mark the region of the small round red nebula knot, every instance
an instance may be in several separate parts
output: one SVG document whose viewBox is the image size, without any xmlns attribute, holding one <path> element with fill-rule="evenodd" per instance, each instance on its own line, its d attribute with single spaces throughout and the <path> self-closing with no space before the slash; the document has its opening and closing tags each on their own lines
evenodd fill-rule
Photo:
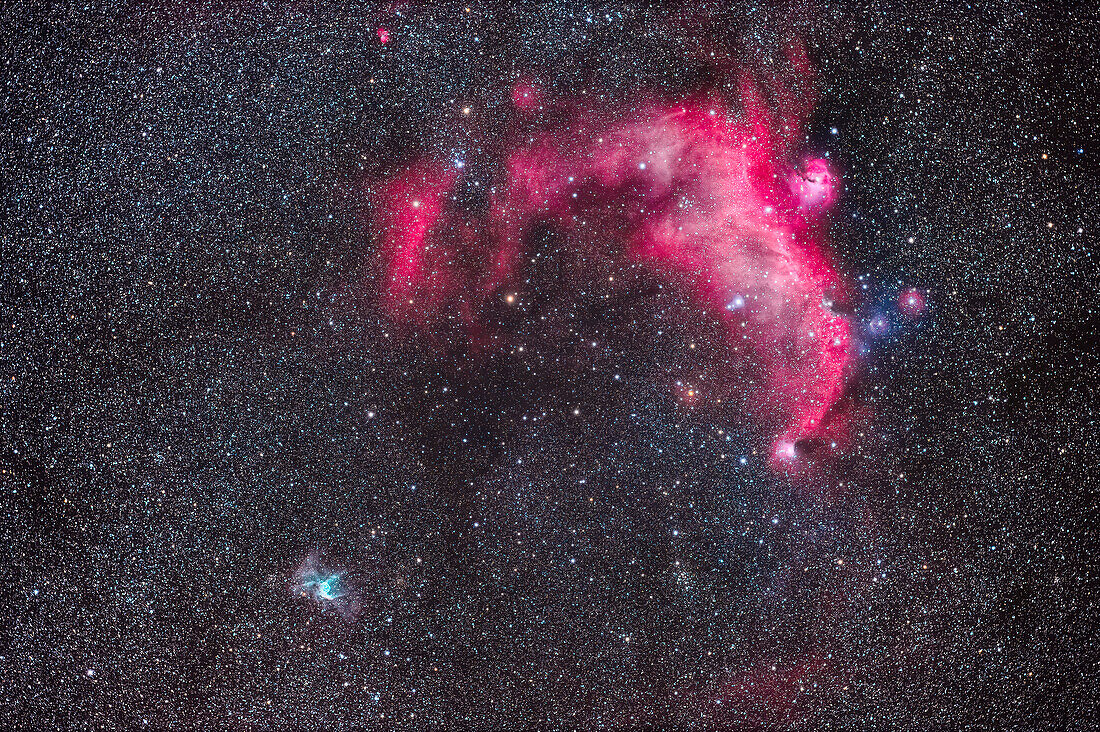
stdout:
<svg viewBox="0 0 1100 732">
<path fill-rule="evenodd" d="M 900 312 L 907 317 L 911 319 L 919 319 L 924 313 L 926 309 L 926 299 L 923 293 L 919 290 L 915 288 L 909 288 L 900 293 L 898 299 L 898 307 Z"/>
<path fill-rule="evenodd" d="M 388 43 L 390 39 L 390 32 L 386 28 L 382 27 L 378 27 L 376 33 L 379 40 L 382 44 Z"/>
<path fill-rule="evenodd" d="M 512 88 L 512 102 L 516 109 L 525 113 L 531 113 L 538 110 L 541 106 L 542 98 L 541 92 L 535 83 L 531 80 L 527 78 L 522 78 L 515 83 Z"/>
<path fill-rule="evenodd" d="M 792 175 L 790 182 L 791 190 L 798 198 L 800 206 L 804 209 L 821 209 L 828 208 L 836 200 L 838 177 L 825 159 L 816 158 L 806 161 L 803 170 Z"/>
</svg>

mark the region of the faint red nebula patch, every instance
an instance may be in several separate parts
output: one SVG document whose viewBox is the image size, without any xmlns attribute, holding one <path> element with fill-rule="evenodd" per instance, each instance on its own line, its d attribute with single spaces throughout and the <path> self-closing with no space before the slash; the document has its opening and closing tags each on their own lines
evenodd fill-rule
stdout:
<svg viewBox="0 0 1100 732">
<path fill-rule="evenodd" d="M 384 27 L 378 27 L 376 33 L 379 40 L 382 44 L 388 43 L 390 39 L 390 32 Z"/>
<path fill-rule="evenodd" d="M 531 113 L 536 111 L 540 108 L 542 100 L 542 96 L 540 91 L 533 81 L 527 78 L 522 78 L 513 85 L 511 97 L 514 107 L 518 110 L 525 113 Z"/>
<path fill-rule="evenodd" d="M 791 722 L 801 702 L 805 703 L 821 686 L 841 683 L 836 671 L 821 656 L 811 655 L 784 664 L 767 667 L 758 667 L 740 672 L 726 681 L 718 698 L 722 709 L 735 714 L 739 717 L 767 727 L 783 727 Z"/>
<path fill-rule="evenodd" d="M 766 96 L 749 74 L 741 74 L 739 98 L 732 104 L 714 95 L 699 95 L 674 101 L 652 99 L 613 109 L 564 99 L 554 109 L 567 121 L 525 135 L 507 151 L 485 214 L 474 222 L 453 202 L 460 179 L 453 162 L 424 159 L 380 183 L 373 222 L 383 265 L 382 306 L 393 320 L 429 332 L 458 319 L 471 335 L 481 329 L 480 316 L 490 298 L 516 289 L 523 279 L 529 235 L 535 226 L 551 226 L 561 236 L 562 246 L 583 257 L 616 257 L 625 265 L 639 265 L 689 291 L 701 314 L 721 322 L 730 357 L 747 345 L 762 377 L 747 389 L 741 384 L 710 386 L 711 394 L 693 388 L 692 403 L 741 389 L 747 410 L 764 424 L 780 424 L 772 452 L 772 464 L 784 472 L 803 468 L 809 455 L 843 450 L 848 440 L 846 382 L 856 356 L 848 312 L 851 290 L 831 263 L 827 238 L 827 214 L 839 192 L 839 175 L 825 159 L 810 157 L 796 163 L 794 146 L 812 105 L 808 94 L 779 84 Z M 543 105 L 542 93 L 526 80 L 514 86 L 511 99 L 527 115 Z M 791 52 L 791 66 L 806 80 L 810 72 L 803 53 Z"/>
</svg>

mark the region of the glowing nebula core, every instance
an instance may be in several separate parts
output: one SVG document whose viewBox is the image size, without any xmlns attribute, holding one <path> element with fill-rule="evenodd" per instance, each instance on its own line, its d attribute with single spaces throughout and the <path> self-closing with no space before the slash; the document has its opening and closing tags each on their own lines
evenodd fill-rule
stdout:
<svg viewBox="0 0 1100 732">
<path fill-rule="evenodd" d="M 297 595 L 310 600 L 325 609 L 334 609 L 346 618 L 354 617 L 360 609 L 360 602 L 355 588 L 348 583 L 343 573 L 332 570 L 322 563 L 318 552 L 314 551 L 306 557 L 295 572 L 291 585 L 292 591 Z"/>
<path fill-rule="evenodd" d="M 741 74 L 738 101 L 704 93 L 673 101 L 654 98 L 618 108 L 565 100 L 554 107 L 555 122 L 531 123 L 535 100 L 551 104 L 528 80 L 518 83 L 515 142 L 502 154 L 485 213 L 473 217 L 455 203 L 462 176 L 453 163 L 425 157 L 378 184 L 373 223 L 383 266 L 382 306 L 393 320 L 429 332 L 457 316 L 473 339 L 481 332 L 484 306 L 521 282 L 534 227 L 552 227 L 565 248 L 583 259 L 614 258 L 623 265 L 638 265 L 689 293 L 701 315 L 721 322 L 730 361 L 751 358 L 759 377 L 751 382 L 713 386 L 702 398 L 739 390 L 747 408 L 763 424 L 782 424 L 772 449 L 772 464 L 787 469 L 811 453 L 843 449 L 846 439 L 845 385 L 854 361 L 849 287 L 830 263 L 826 217 L 839 192 L 839 173 L 822 157 L 796 157 L 800 130 L 813 105 L 808 95 L 777 85 L 769 96 L 748 74 Z M 804 78 L 809 74 L 805 57 L 795 52 L 790 61 Z"/>
</svg>

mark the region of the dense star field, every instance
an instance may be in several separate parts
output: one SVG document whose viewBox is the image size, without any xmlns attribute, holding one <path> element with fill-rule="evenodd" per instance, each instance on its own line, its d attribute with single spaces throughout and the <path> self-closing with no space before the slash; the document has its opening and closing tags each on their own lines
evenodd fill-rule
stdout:
<svg viewBox="0 0 1100 732">
<path fill-rule="evenodd" d="M 0 11 L 0 172 L 6 209 L 0 233 L 0 526 L 8 551 L 0 613 L 0 721 L 5 728 L 221 728 L 1094 729 L 1099 720 L 1097 508 L 1096 350 L 1100 12 L 1053 11 L 1013 2 L 942 10 L 926 3 L 839 5 L 385 4 L 315 2 L 7 3 Z"/>
</svg>

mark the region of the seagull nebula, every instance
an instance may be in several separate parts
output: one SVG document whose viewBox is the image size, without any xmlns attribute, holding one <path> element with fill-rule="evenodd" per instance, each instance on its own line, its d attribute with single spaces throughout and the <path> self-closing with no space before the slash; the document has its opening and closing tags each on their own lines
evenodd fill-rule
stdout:
<svg viewBox="0 0 1100 732">
<path fill-rule="evenodd" d="M 840 178 L 831 165 L 800 146 L 802 126 L 812 111 L 812 76 L 803 49 L 793 44 L 788 56 L 800 87 L 769 89 L 775 105 L 769 106 L 757 80 L 742 71 L 735 99 L 710 91 L 671 101 L 643 92 L 628 105 L 597 107 L 575 99 L 545 100 L 533 109 L 528 100 L 540 95 L 525 82 L 512 95 L 517 110 L 500 152 L 483 212 L 476 217 L 457 202 L 468 179 L 453 162 L 425 157 L 380 183 L 373 232 L 380 239 L 383 269 L 380 298 L 391 318 L 429 332 L 457 321 L 471 339 L 488 340 L 482 317 L 487 301 L 522 291 L 533 231 L 551 229 L 559 247 L 584 260 L 638 265 L 692 296 L 699 317 L 719 320 L 727 358 L 744 378 L 711 383 L 702 398 L 741 402 L 741 412 L 764 424 L 782 424 L 771 451 L 775 464 L 787 469 L 846 443 L 849 409 L 841 403 L 856 363 L 848 310 L 853 288 L 831 261 L 827 218 L 839 192 Z M 561 287 L 588 287 L 593 283 L 575 280 Z"/>
</svg>

